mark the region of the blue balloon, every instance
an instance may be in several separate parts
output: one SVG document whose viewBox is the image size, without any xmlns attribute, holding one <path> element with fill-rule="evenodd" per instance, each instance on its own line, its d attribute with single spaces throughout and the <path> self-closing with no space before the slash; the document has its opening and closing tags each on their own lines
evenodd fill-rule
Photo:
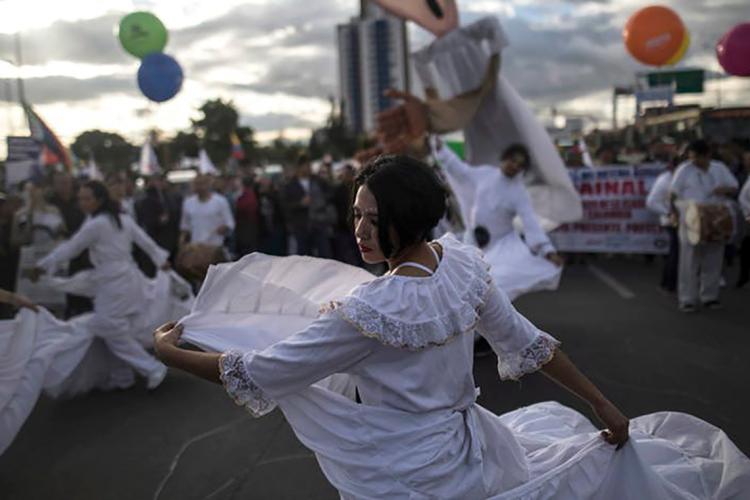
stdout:
<svg viewBox="0 0 750 500">
<path fill-rule="evenodd" d="M 175 96 L 181 88 L 183 80 L 183 72 L 178 62 L 171 56 L 159 52 L 147 55 L 143 58 L 137 74 L 138 85 L 142 93 L 149 99 L 156 102 L 163 102 L 168 100 Z"/>
</svg>

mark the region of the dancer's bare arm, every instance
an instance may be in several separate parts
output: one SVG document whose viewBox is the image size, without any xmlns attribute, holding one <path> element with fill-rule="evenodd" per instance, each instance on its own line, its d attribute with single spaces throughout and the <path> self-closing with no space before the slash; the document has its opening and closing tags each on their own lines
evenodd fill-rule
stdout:
<svg viewBox="0 0 750 500">
<path fill-rule="evenodd" d="M 629 420 L 620 410 L 605 397 L 601 392 L 572 362 L 565 353 L 558 349 L 551 360 L 540 369 L 547 376 L 588 403 L 607 428 L 602 434 L 609 443 L 618 445 L 618 450 L 628 439 Z"/>
<path fill-rule="evenodd" d="M 221 354 L 201 352 L 189 350 L 178 347 L 179 338 L 182 333 L 182 326 L 174 323 L 167 323 L 158 328 L 154 333 L 154 347 L 158 356 L 166 365 L 174 367 L 215 383 L 221 383 L 219 361 Z"/>
<path fill-rule="evenodd" d="M 29 299 L 27 297 L 4 290 L 0 290 L 0 303 L 6 303 L 18 308 L 27 308 L 37 312 L 38 310 L 37 306 Z"/>
</svg>

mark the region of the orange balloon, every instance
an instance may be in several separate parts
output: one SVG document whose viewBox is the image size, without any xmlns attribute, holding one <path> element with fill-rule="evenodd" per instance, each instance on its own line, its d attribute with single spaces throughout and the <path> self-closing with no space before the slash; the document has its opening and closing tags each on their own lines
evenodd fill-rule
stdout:
<svg viewBox="0 0 750 500">
<path fill-rule="evenodd" d="M 690 34 L 687 30 L 684 37 L 683 41 L 680 47 L 673 57 L 667 61 L 666 65 L 670 65 L 669 66 L 677 64 L 681 60 L 682 60 L 686 53 L 690 45 L 691 39 Z"/>
<path fill-rule="evenodd" d="M 681 19 L 672 9 L 662 6 L 651 6 L 642 9 L 633 14 L 627 22 L 623 31 L 623 37 L 627 49 L 634 58 L 645 64 L 656 66 L 662 66 L 668 63 L 679 51 L 686 35 L 686 29 Z"/>
</svg>

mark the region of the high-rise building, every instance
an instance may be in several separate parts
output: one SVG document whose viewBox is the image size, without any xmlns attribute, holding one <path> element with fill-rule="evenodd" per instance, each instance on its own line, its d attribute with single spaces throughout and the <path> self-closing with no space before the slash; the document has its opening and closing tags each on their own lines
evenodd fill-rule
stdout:
<svg viewBox="0 0 750 500">
<path fill-rule="evenodd" d="M 359 17 L 352 18 L 349 23 L 337 25 L 337 33 L 339 68 L 339 84 L 341 105 L 346 123 L 354 131 L 359 133 L 374 131 L 376 114 L 392 106 L 391 100 L 383 95 L 388 88 L 408 90 L 408 48 L 405 23 L 402 19 L 392 16 L 366 0 L 361 3 L 361 13 Z"/>
</svg>

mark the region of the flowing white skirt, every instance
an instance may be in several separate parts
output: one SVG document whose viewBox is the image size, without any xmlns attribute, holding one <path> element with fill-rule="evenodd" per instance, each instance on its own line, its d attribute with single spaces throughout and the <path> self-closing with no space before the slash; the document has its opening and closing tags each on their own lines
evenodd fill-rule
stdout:
<svg viewBox="0 0 750 500">
<path fill-rule="evenodd" d="M 739 499 L 750 492 L 750 462 L 721 430 L 692 416 L 673 412 L 661 412 L 632 419 L 631 440 L 620 452 L 602 440 L 597 429 L 581 414 L 553 402 L 541 403 L 498 416 L 475 404 L 467 408 L 418 414 L 354 403 L 351 384 L 345 375 L 336 375 L 277 402 L 301 442 L 314 451 L 323 472 L 344 498 L 373 499 L 459 498 L 640 500 L 645 499 Z M 292 334 L 314 320 L 320 304 L 339 297 L 354 286 L 372 278 L 368 273 L 344 264 L 306 257 L 277 258 L 254 254 L 235 263 L 213 266 L 189 316 L 183 320 L 185 340 L 209 350 L 262 349 Z M 469 456 L 468 461 L 454 459 Z"/>
<path fill-rule="evenodd" d="M 38 314 L 26 309 L 20 311 L 13 320 L 0 321 L 0 454 L 8 447 L 32 410 L 42 391 L 53 397 L 70 397 L 96 389 L 107 390 L 126 387 L 135 381 L 133 369 L 112 354 L 105 345 L 87 325 L 93 314 L 82 315 L 63 322 L 42 308 Z M 181 318 L 189 312 L 193 299 L 189 285 L 176 274 L 160 272 L 154 280 L 143 279 L 145 300 L 142 307 L 143 314 L 133 316 L 132 332 L 144 346 L 152 345 L 152 331 L 161 324 Z M 46 280 L 46 284 L 64 292 L 82 295 L 93 295 L 91 273 L 82 272 L 68 279 L 52 278 Z"/>
<path fill-rule="evenodd" d="M 522 295 L 536 291 L 549 290 L 554 290 L 558 288 L 563 268 L 555 265 L 545 258 L 532 254 L 528 247 L 517 232 L 513 231 L 505 236 L 493 242 L 485 250 L 485 259 L 491 266 L 490 272 L 497 287 L 504 291 L 512 301 Z"/>
</svg>

